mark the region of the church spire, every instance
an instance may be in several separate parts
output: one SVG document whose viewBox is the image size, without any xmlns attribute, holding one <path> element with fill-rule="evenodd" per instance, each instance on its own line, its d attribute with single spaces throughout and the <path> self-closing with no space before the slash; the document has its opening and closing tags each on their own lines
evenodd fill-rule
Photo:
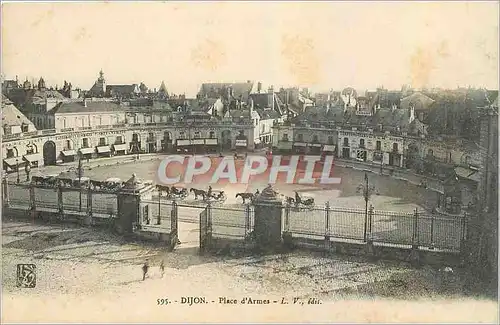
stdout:
<svg viewBox="0 0 500 325">
<path fill-rule="evenodd" d="M 162 81 L 161 85 L 158 92 L 159 92 L 159 94 L 163 97 L 169 97 L 169 95 L 166 87 L 164 81 Z"/>
</svg>

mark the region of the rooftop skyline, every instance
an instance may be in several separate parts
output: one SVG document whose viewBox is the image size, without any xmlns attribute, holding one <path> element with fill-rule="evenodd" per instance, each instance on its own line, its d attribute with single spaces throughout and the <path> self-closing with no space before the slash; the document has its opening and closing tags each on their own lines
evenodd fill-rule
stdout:
<svg viewBox="0 0 500 325">
<path fill-rule="evenodd" d="M 194 96 L 203 82 L 230 82 L 261 81 L 264 86 L 305 86 L 314 91 L 324 91 L 352 86 L 357 89 L 374 89 L 380 86 L 391 89 L 400 89 L 403 84 L 409 84 L 416 88 L 425 87 L 451 88 L 472 86 L 498 89 L 498 2 L 468 3 L 453 2 L 425 3 L 340 3 L 284 3 L 209 3 L 142 3 L 108 2 L 104 3 L 10 3 L 2 5 L 2 72 L 8 80 L 18 75 L 21 81 L 26 77 L 38 79 L 42 75 L 48 85 L 62 85 L 65 80 L 82 89 L 90 89 L 103 69 L 108 84 L 144 83 L 150 88 L 159 88 L 163 79 L 169 92 Z"/>
</svg>

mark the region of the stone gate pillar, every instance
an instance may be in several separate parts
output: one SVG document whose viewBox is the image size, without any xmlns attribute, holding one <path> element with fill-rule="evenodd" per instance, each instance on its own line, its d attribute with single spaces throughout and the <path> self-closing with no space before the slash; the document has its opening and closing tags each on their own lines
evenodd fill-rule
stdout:
<svg viewBox="0 0 500 325">
<path fill-rule="evenodd" d="M 5 174 L 4 177 L 2 179 L 2 200 L 4 207 L 9 207 L 10 202 L 9 197 L 9 189 L 8 180 Z"/>
<path fill-rule="evenodd" d="M 281 225 L 282 215 L 282 202 L 278 197 L 278 193 L 272 189 L 271 185 L 269 185 L 254 199 L 254 214 L 255 218 L 254 225 L 254 231 L 256 243 L 256 248 L 264 250 L 272 250 L 281 245 L 282 241 Z"/>
<path fill-rule="evenodd" d="M 146 185 L 137 179 L 134 173 L 132 176 L 125 184 L 118 194 L 118 216 L 116 228 L 119 233 L 132 233 L 134 228 L 134 224 L 146 224 L 151 223 L 151 213 L 149 205 L 145 200 L 152 200 L 152 195 L 154 187 L 153 185 Z"/>
</svg>

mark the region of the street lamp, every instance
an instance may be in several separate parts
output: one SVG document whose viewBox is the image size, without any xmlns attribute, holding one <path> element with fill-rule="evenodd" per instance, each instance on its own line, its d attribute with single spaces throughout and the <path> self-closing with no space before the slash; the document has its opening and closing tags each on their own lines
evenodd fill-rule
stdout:
<svg viewBox="0 0 500 325">
<path fill-rule="evenodd" d="M 17 180 L 17 184 L 21 183 L 20 182 L 19 167 L 19 160 L 20 159 L 16 158 L 16 166 Z"/>
<path fill-rule="evenodd" d="M 368 216 L 368 202 L 371 196 L 375 190 L 374 186 L 370 186 L 369 184 L 369 180 L 367 175 L 365 172 L 365 176 L 364 178 L 365 182 L 357 187 L 357 193 L 362 192 L 365 202 L 365 213 L 364 234 L 364 241 L 367 241 Z"/>
</svg>

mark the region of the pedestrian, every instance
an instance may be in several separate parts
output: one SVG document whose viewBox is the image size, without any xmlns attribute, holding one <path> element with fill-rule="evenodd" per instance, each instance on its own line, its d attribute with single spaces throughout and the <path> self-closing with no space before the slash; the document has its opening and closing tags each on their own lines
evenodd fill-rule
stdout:
<svg viewBox="0 0 500 325">
<path fill-rule="evenodd" d="M 162 279 L 164 275 L 165 264 L 164 266 L 164 261 L 162 260 L 159 267 L 160 269 Z"/>
<path fill-rule="evenodd" d="M 146 261 L 142 267 L 143 273 L 143 281 L 144 281 L 147 275 L 149 268 L 149 263 L 147 259 Z"/>
</svg>

